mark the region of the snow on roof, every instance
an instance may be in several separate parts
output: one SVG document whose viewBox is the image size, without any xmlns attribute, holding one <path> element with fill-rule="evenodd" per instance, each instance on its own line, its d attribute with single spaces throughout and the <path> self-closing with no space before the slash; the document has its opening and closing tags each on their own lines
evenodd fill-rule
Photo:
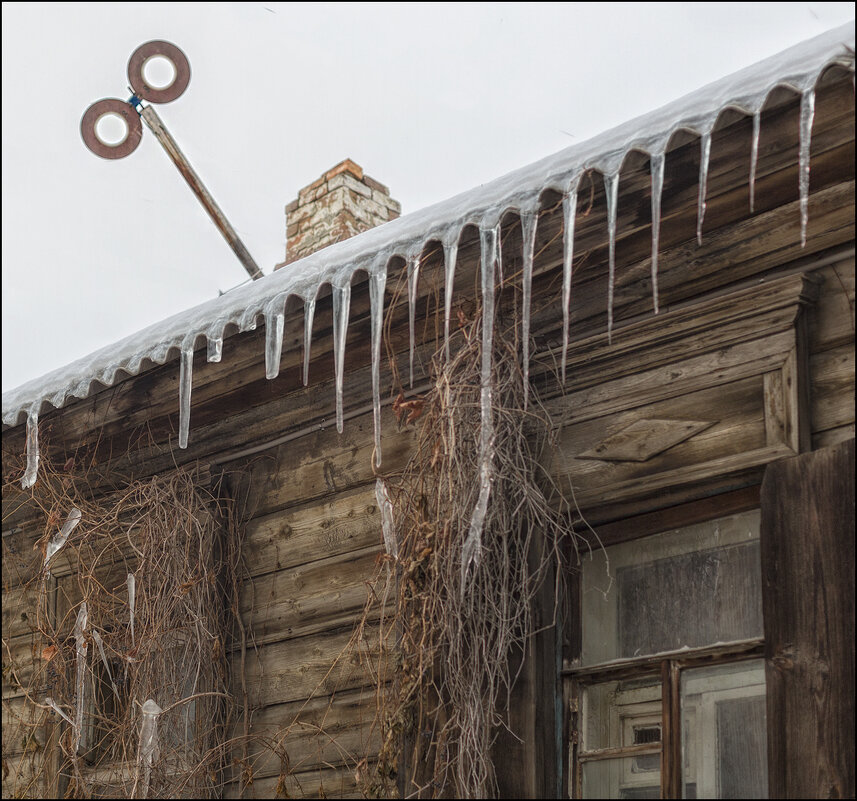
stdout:
<svg viewBox="0 0 857 801">
<path fill-rule="evenodd" d="M 241 331 L 254 329 L 261 314 L 274 332 L 280 325 L 287 298 L 293 294 L 302 298 L 311 314 L 318 289 L 327 282 L 334 288 L 334 304 L 340 307 L 337 358 L 337 383 L 341 394 L 341 366 L 351 278 L 361 268 L 380 280 L 382 290 L 388 261 L 398 255 L 413 263 L 429 239 L 454 244 L 465 224 L 475 224 L 484 230 L 496 225 L 506 210 L 533 211 L 545 189 L 551 188 L 567 195 L 575 190 L 580 176 L 590 168 L 602 172 L 606 179 L 616 175 L 628 151 L 639 150 L 654 156 L 663 155 L 671 136 L 679 129 L 692 130 L 706 139 L 721 112 L 729 106 L 757 116 L 771 90 L 779 86 L 790 87 L 805 97 L 813 97 L 815 83 L 826 67 L 836 62 L 853 69 L 854 27 L 852 23 L 832 30 L 702 88 L 659 109 L 448 200 L 400 218 L 322 250 L 254 282 L 168 318 L 2 395 L 2 425 L 11 427 L 72 401 L 183 354 L 181 406 L 184 412 L 185 441 L 190 391 L 189 357 L 198 341 L 209 341 L 209 361 L 219 361 L 224 329 L 232 323 Z M 275 357 L 278 364 L 280 344 L 268 340 L 268 377 L 276 375 Z"/>
</svg>

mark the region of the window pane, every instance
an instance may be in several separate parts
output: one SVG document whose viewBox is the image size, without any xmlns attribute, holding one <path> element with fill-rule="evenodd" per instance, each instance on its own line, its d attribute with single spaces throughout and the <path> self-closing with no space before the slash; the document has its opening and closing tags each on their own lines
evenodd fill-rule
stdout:
<svg viewBox="0 0 857 801">
<path fill-rule="evenodd" d="M 683 773 L 685 798 L 767 798 L 767 763 L 764 660 L 754 660 L 734 664 L 683 671 L 681 684 Z"/>
<path fill-rule="evenodd" d="M 643 772 L 635 769 L 635 758 L 628 757 L 585 762 L 582 767 L 582 798 L 624 799 L 660 799 L 660 786 L 659 755 L 651 757 L 654 761 L 654 769 Z"/>
<path fill-rule="evenodd" d="M 583 693 L 583 748 L 584 752 L 613 747 L 637 745 L 661 741 L 660 731 L 662 719 L 661 696 L 661 680 L 656 677 L 643 679 L 607 682 L 586 687 Z M 652 760 L 650 756 L 638 757 L 641 766 Z"/>
<path fill-rule="evenodd" d="M 594 550 L 582 560 L 583 664 L 587 664 L 762 636 L 760 551 L 758 539 L 760 515 L 756 510 L 613 546 L 605 550 Z"/>
</svg>

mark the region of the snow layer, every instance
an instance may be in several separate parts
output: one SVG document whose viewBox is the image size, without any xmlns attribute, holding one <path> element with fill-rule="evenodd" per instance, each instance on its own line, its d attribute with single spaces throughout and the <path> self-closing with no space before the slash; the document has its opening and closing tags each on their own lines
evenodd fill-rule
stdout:
<svg viewBox="0 0 857 801">
<path fill-rule="evenodd" d="M 451 287 L 458 239 L 464 225 L 474 224 L 484 231 L 494 229 L 505 212 L 513 209 L 528 218 L 537 208 L 539 196 L 549 187 L 563 194 L 567 211 L 566 252 L 562 299 L 566 328 L 563 356 L 567 347 L 567 318 L 573 250 L 573 216 L 579 178 L 588 168 L 602 172 L 609 192 L 625 158 L 632 149 L 653 155 L 653 212 L 660 207 L 663 155 L 671 136 L 681 128 L 698 133 L 704 149 L 720 112 L 732 106 L 756 118 L 769 93 L 777 86 L 788 86 L 802 95 L 801 156 L 801 188 L 803 208 L 808 191 L 809 153 L 815 82 L 826 67 L 836 62 L 853 69 L 854 27 L 852 23 L 823 34 L 718 81 L 650 113 L 477 188 L 319 251 L 270 275 L 155 324 L 38 379 L 26 383 L 2 395 L 2 425 L 36 427 L 39 415 L 181 355 L 180 444 L 185 447 L 189 428 L 191 384 L 190 353 L 207 342 L 208 361 L 220 361 L 223 337 L 236 331 L 254 330 L 260 321 L 270 321 L 265 354 L 268 378 L 276 376 L 287 298 L 298 295 L 311 316 L 319 289 L 326 283 L 332 287 L 336 321 L 335 344 L 337 423 L 341 431 L 344 349 L 352 277 L 362 269 L 372 278 L 373 384 L 376 428 L 380 422 L 380 403 L 377 377 L 384 287 L 388 262 L 396 255 L 405 259 L 409 267 L 409 297 L 415 293 L 419 274 L 419 255 L 428 240 L 441 241 L 447 260 L 447 286 Z M 700 235 L 705 206 L 705 173 L 701 174 L 699 200 Z M 657 224 L 653 232 L 653 283 L 656 288 Z M 613 190 L 609 219 L 616 220 L 616 194 Z M 36 431 L 27 441 L 32 441 L 32 462 L 37 460 Z M 449 329 L 449 293 L 445 318 L 445 337 Z M 306 354 L 310 345 L 311 325 L 306 327 Z M 380 450 L 377 446 L 376 462 L 380 463 Z M 656 289 L 652 301 L 657 311 Z"/>
</svg>

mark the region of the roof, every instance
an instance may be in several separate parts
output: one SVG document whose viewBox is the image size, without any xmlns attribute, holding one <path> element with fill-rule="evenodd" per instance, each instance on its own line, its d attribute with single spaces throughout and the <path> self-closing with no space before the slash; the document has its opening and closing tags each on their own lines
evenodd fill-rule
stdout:
<svg viewBox="0 0 857 801">
<path fill-rule="evenodd" d="M 255 329 L 261 318 L 271 323 L 268 330 L 277 330 L 288 296 L 300 296 L 312 311 L 319 288 L 326 283 L 334 287 L 334 303 L 339 302 L 341 326 L 347 325 L 349 287 L 355 272 L 362 270 L 384 281 L 388 262 L 396 255 L 414 261 L 430 239 L 453 244 L 468 223 L 485 229 L 496 225 L 507 210 L 524 212 L 536 209 L 540 195 L 548 188 L 567 194 L 574 191 L 581 175 L 594 168 L 609 178 L 617 175 L 627 154 L 634 149 L 655 156 L 664 154 L 672 134 L 683 128 L 707 137 L 721 113 L 729 107 L 757 116 L 770 92 L 784 85 L 810 98 L 818 78 L 829 65 L 838 64 L 854 69 L 854 23 L 827 32 L 700 89 L 661 108 L 474 189 L 321 250 L 263 278 L 152 325 L 132 335 L 2 394 L 2 424 L 11 427 L 109 386 L 209 342 L 209 361 L 219 361 L 223 334 Z M 337 358 L 337 383 L 341 386 L 343 335 Z M 182 406 L 189 404 L 190 372 L 188 368 L 182 400 Z M 383 292 L 373 294 L 383 303 Z M 279 348 L 268 346 L 279 357 Z"/>
</svg>

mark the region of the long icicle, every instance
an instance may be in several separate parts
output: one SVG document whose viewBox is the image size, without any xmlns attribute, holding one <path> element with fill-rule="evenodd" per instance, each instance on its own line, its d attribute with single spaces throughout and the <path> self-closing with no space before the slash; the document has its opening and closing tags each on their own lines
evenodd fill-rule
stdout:
<svg viewBox="0 0 857 801">
<path fill-rule="evenodd" d="M 407 283 L 409 314 L 409 387 L 413 389 L 414 379 L 415 330 L 415 318 L 419 276 L 420 264 L 420 260 L 419 256 L 415 256 L 408 259 L 407 266 Z"/>
<path fill-rule="evenodd" d="M 38 425 L 38 412 L 32 409 L 28 414 L 26 426 L 26 468 L 21 483 L 22 489 L 28 489 L 34 485 L 37 479 L 39 460 Z"/>
<path fill-rule="evenodd" d="M 760 135 L 761 109 L 757 109 L 753 115 L 753 129 L 751 145 L 750 174 L 749 172 L 749 198 L 750 214 L 754 213 L 755 201 L 755 183 L 757 167 Z"/>
<path fill-rule="evenodd" d="M 74 634 L 76 649 L 75 713 L 74 732 L 72 753 L 76 755 L 79 749 L 83 724 L 86 659 L 88 647 L 84 633 L 87 625 L 88 617 L 87 605 L 85 601 L 81 603 L 74 629 Z"/>
<path fill-rule="evenodd" d="M 531 298 L 533 265 L 535 248 L 536 230 L 538 218 L 537 210 L 521 214 L 522 237 L 522 354 L 524 401 L 524 411 L 528 405 L 529 377 L 529 361 L 531 309 Z"/>
<path fill-rule="evenodd" d="M 148 795 L 152 767 L 158 761 L 160 754 L 158 736 L 158 717 L 164 710 L 152 699 L 148 699 L 142 706 L 142 715 L 139 748 L 139 758 L 143 772 L 142 789 L 137 797 L 145 799 Z"/>
<path fill-rule="evenodd" d="M 801 98 L 800 117 L 799 150 L 799 172 L 801 247 L 805 247 L 807 238 L 808 216 L 808 206 L 810 182 L 810 168 L 811 138 L 815 109 L 815 88 L 808 88 L 802 92 Z"/>
<path fill-rule="evenodd" d="M 304 310 L 304 352 L 303 375 L 303 385 L 308 386 L 309 371 L 311 348 L 312 332 L 316 301 L 315 293 L 312 298 L 305 301 Z"/>
<path fill-rule="evenodd" d="M 711 131 L 702 132 L 701 139 L 700 170 L 699 171 L 697 237 L 698 245 L 702 246 L 702 236 L 703 222 L 706 210 L 706 206 L 707 186 L 709 167 L 711 147 Z"/>
<path fill-rule="evenodd" d="M 344 363 L 347 329 L 350 309 L 351 283 L 347 283 L 343 286 L 333 288 L 333 313 L 335 376 L 336 412 L 336 426 L 339 433 L 343 432 L 343 397 Z"/>
<path fill-rule="evenodd" d="M 111 669 L 105 653 L 102 639 L 99 633 L 96 629 L 92 629 L 92 635 L 96 644 L 109 679 L 116 699 L 121 703 L 117 687 L 113 678 Z"/>
<path fill-rule="evenodd" d="M 81 511 L 76 507 L 71 509 L 60 531 L 55 534 L 48 543 L 43 567 L 48 568 L 50 562 L 54 556 L 66 543 L 70 535 L 79 523 L 82 516 Z M 50 570 L 46 569 L 46 578 L 50 578 Z"/>
<path fill-rule="evenodd" d="M 192 383 L 193 347 L 182 348 L 180 366 L 179 407 L 179 447 L 183 449 L 187 447 L 189 431 L 190 410 Z"/>
<path fill-rule="evenodd" d="M 613 175 L 605 174 L 604 179 L 607 205 L 608 227 L 608 249 L 609 253 L 608 272 L 608 307 L 607 311 L 608 319 L 607 324 L 608 342 L 612 342 L 613 314 L 615 287 L 615 247 L 616 235 L 619 175 L 618 171 Z"/>
<path fill-rule="evenodd" d="M 386 552 L 394 558 L 398 558 L 398 549 L 394 526 L 393 512 L 393 508 L 385 482 L 380 477 L 376 480 L 375 491 L 376 501 L 381 517 L 383 538 L 384 540 Z"/>
<path fill-rule="evenodd" d="M 651 269 L 652 293 L 654 313 L 659 314 L 658 262 L 661 213 L 661 205 L 664 176 L 665 153 L 651 154 L 651 217 L 652 239 Z"/>
<path fill-rule="evenodd" d="M 135 640 L 134 634 L 135 624 L 135 606 L 136 584 L 135 575 L 132 573 L 128 573 L 126 579 L 128 595 L 130 626 L 131 640 L 133 649 Z"/>
<path fill-rule="evenodd" d="M 565 384 L 570 321 L 570 305 L 574 247 L 574 233 L 576 217 L 578 183 L 575 183 L 574 188 L 563 197 L 564 230 L 563 235 L 563 268 L 562 291 L 563 321 L 561 372 L 562 383 Z"/>
<path fill-rule="evenodd" d="M 499 230 L 498 226 L 480 230 L 481 248 L 481 282 L 483 310 L 480 409 L 480 491 L 470 522 L 469 531 L 462 548 L 461 563 L 461 593 L 465 594 L 467 573 L 471 564 L 477 567 L 481 560 L 483 528 L 493 479 L 493 464 L 494 452 L 492 368 L 495 266 L 497 259 Z"/>
<path fill-rule="evenodd" d="M 445 278 L 445 294 L 444 301 L 445 305 L 444 314 L 444 347 L 445 359 L 448 364 L 450 357 L 449 341 L 453 286 L 458 249 L 458 236 L 457 232 L 454 240 L 444 242 Z"/>
<path fill-rule="evenodd" d="M 369 281 L 371 314 L 371 356 L 374 438 L 375 443 L 374 458 L 375 467 L 380 467 L 382 455 L 381 450 L 381 417 L 380 384 L 381 337 L 382 333 L 384 310 L 384 297 L 387 275 L 386 261 L 383 261 L 370 275 Z"/>
<path fill-rule="evenodd" d="M 265 350 L 266 372 L 266 378 L 270 380 L 276 378 L 279 372 L 282 349 L 284 324 L 284 315 L 281 311 L 277 313 L 266 315 L 266 345 Z"/>
</svg>

